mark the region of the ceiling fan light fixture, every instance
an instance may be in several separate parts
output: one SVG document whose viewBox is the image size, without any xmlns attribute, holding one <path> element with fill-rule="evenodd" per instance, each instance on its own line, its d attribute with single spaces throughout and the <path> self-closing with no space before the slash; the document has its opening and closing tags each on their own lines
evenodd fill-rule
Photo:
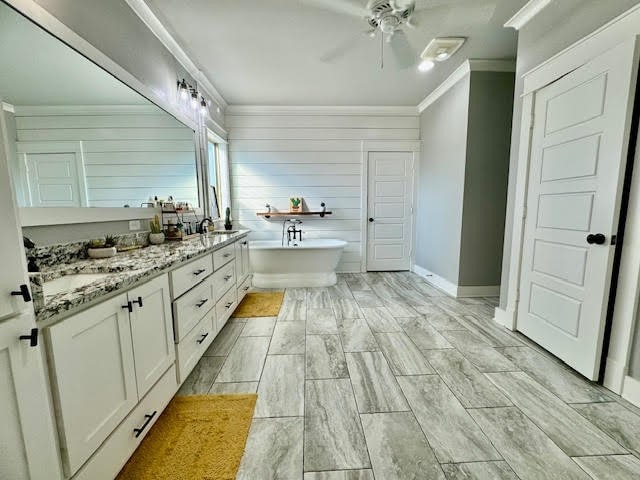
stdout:
<svg viewBox="0 0 640 480">
<path fill-rule="evenodd" d="M 432 59 L 425 58 L 420 62 L 418 66 L 418 70 L 421 72 L 427 72 L 431 70 L 435 67 L 435 63 Z"/>
<path fill-rule="evenodd" d="M 440 62 L 446 61 L 454 55 L 466 41 L 466 38 L 462 37 L 441 37 L 432 39 L 422 53 L 420 58 L 434 60 Z"/>
</svg>

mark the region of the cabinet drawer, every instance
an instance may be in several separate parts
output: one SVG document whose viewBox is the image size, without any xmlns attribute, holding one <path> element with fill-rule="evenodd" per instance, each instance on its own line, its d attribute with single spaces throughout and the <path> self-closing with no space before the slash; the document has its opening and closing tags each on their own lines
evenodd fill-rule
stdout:
<svg viewBox="0 0 640 480">
<path fill-rule="evenodd" d="M 217 302 L 231 287 L 236 285 L 236 280 L 235 261 L 232 261 L 214 273 L 213 278 L 214 290 Z"/>
<path fill-rule="evenodd" d="M 238 304 L 239 304 L 251 288 L 251 276 L 247 276 L 247 278 L 238 286 L 237 291 L 237 300 Z"/>
<path fill-rule="evenodd" d="M 213 262 L 215 270 L 217 270 L 235 258 L 235 244 L 230 244 L 218 250 L 213 252 Z"/>
<path fill-rule="evenodd" d="M 213 277 L 208 277 L 203 283 L 195 287 L 173 302 L 174 333 L 175 337 L 175 342 L 178 343 L 203 317 L 208 312 L 214 307 L 217 300 L 213 288 Z"/>
<path fill-rule="evenodd" d="M 212 309 L 200 321 L 177 345 L 177 354 L 178 382 L 182 384 L 202 356 L 205 351 L 212 342 L 215 335 L 216 317 L 216 309 Z"/>
<path fill-rule="evenodd" d="M 237 306 L 238 302 L 237 301 L 236 288 L 232 288 L 217 302 L 216 307 L 216 316 L 218 324 L 217 325 L 218 329 L 222 328 Z"/>
<path fill-rule="evenodd" d="M 213 272 L 212 255 L 206 255 L 174 270 L 170 274 L 171 278 L 172 298 L 176 299 L 188 290 L 202 281 Z"/>
<path fill-rule="evenodd" d="M 75 480 L 111 480 L 115 477 L 155 423 L 177 390 L 175 365 L 172 365 L 163 375 L 142 400 L 122 422 L 73 478 Z M 148 419 L 149 421 L 147 425 L 137 438 L 134 430 L 142 427 Z M 156 412 L 150 420 L 145 415 L 151 415 Z"/>
</svg>

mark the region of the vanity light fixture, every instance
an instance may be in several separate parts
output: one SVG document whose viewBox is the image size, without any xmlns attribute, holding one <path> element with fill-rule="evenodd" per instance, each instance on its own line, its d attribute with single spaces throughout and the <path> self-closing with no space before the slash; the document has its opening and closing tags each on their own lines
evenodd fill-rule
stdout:
<svg viewBox="0 0 640 480">
<path fill-rule="evenodd" d="M 199 105 L 198 98 L 198 94 L 197 90 L 193 89 L 191 93 L 191 99 L 190 103 L 192 108 L 195 110 L 198 106 Z"/>
<path fill-rule="evenodd" d="M 188 98 L 189 92 L 189 87 L 184 78 L 182 81 L 178 81 L 178 86 L 179 94 L 181 99 L 185 100 Z"/>
<path fill-rule="evenodd" d="M 202 116 L 206 116 L 208 112 L 208 105 L 204 97 L 201 97 L 200 106 L 200 112 Z"/>
</svg>

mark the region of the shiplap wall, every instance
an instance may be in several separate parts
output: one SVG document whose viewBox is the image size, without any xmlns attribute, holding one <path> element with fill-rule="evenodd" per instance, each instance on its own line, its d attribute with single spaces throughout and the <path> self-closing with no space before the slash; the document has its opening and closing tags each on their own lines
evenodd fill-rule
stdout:
<svg viewBox="0 0 640 480">
<path fill-rule="evenodd" d="M 362 258 L 361 238 L 362 200 L 362 140 L 415 140 L 419 138 L 419 120 L 415 109 L 405 108 L 338 109 L 302 108 L 232 107 L 227 110 L 225 125 L 229 132 L 232 214 L 235 221 L 252 230 L 251 239 L 281 239 L 283 221 L 274 219 L 267 220 L 256 216 L 256 212 L 265 210 L 265 204 L 269 203 L 275 210 L 288 211 L 288 199 L 292 196 L 303 196 L 306 210 L 318 210 L 322 201 L 333 214 L 324 218 L 310 217 L 303 219 L 304 238 L 338 238 L 348 242 L 337 270 L 347 272 L 360 271 Z"/>
<path fill-rule="evenodd" d="M 16 107 L 17 142 L 82 141 L 89 205 L 96 207 L 118 207 L 127 204 L 135 208 L 154 194 L 166 199 L 171 194 L 177 199 L 198 205 L 198 195 L 194 133 L 171 116 L 158 108 L 150 106 L 115 106 L 111 107 L 91 106 L 75 107 Z"/>
</svg>

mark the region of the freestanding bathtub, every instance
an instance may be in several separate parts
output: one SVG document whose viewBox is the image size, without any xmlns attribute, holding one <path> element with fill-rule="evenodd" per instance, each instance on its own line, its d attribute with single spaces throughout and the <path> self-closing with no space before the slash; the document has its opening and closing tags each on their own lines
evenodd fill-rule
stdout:
<svg viewBox="0 0 640 480">
<path fill-rule="evenodd" d="M 340 259 L 343 250 L 347 243 L 341 240 L 333 239 L 306 239 L 297 246 L 283 246 L 281 240 L 267 241 L 250 241 L 250 260 L 253 273 L 253 285 L 260 288 L 311 287 L 323 287 L 335 285 L 337 281 L 335 269 Z"/>
</svg>

